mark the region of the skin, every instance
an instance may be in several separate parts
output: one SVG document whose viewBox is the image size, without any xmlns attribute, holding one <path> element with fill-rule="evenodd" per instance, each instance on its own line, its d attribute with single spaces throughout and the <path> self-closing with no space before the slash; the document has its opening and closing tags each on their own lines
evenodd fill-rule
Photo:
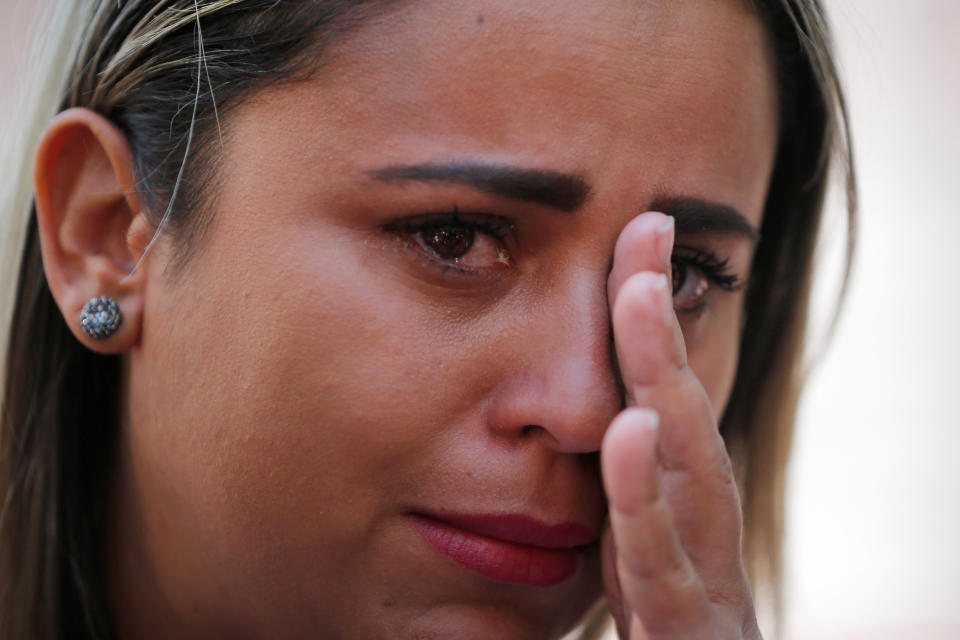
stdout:
<svg viewBox="0 0 960 640">
<path fill-rule="evenodd" d="M 129 148 L 122 134 L 102 117 L 79 108 L 60 115 L 46 132 L 37 155 L 37 203 L 47 277 L 66 320 L 83 344 L 100 352 L 125 354 L 123 424 L 107 539 L 109 592 L 118 631 L 123 638 L 557 638 L 605 592 L 624 638 L 758 637 L 740 550 L 740 507 L 717 426 L 736 372 L 743 293 L 711 285 L 700 311 L 679 309 L 659 274 L 670 274 L 670 252 L 694 249 L 716 253 L 745 281 L 754 247 L 742 234 L 675 231 L 668 216 L 649 209 L 664 196 L 700 198 L 734 207 L 758 229 L 774 156 L 776 117 L 772 69 L 760 21 L 732 0 L 641 2 L 540 0 L 510 4 L 483 0 L 469 3 L 412 3 L 355 32 L 316 78 L 261 92 L 227 118 L 214 223 L 181 277 L 165 272 L 171 239 L 165 235 L 130 276 L 152 234 L 134 190 Z M 410 509 L 529 514 L 544 522 L 580 522 L 596 534 L 575 576 L 557 586 L 531 587 L 496 582 L 465 569 L 434 550 L 408 525 Z M 587 201 L 571 213 L 442 181 L 377 180 L 369 173 L 387 165 L 481 162 L 575 174 L 590 184 Z M 502 216 L 514 226 L 503 241 L 479 232 L 471 254 L 453 269 L 396 221 L 453 210 Z M 126 318 L 118 334 L 98 343 L 79 331 L 79 309 L 94 294 L 117 298 Z"/>
</svg>

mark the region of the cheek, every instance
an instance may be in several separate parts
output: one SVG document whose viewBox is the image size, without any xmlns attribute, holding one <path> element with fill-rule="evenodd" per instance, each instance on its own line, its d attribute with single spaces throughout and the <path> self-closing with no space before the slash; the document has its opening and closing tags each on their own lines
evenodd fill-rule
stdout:
<svg viewBox="0 0 960 640">
<path fill-rule="evenodd" d="M 256 249 L 233 261 L 225 258 L 197 267 L 210 275 L 193 279 L 192 312 L 164 329 L 177 333 L 175 353 L 166 356 L 162 369 L 181 373 L 166 378 L 164 396 L 177 399 L 176 417 L 164 416 L 164 427 L 153 431 L 159 441 L 184 443 L 167 467 L 194 486 L 196 518 L 210 521 L 208 508 L 237 535 L 236 545 L 255 544 L 244 537 L 244 531 L 282 531 L 285 544 L 314 546 L 319 538 L 338 545 L 369 525 L 385 505 L 397 508 L 395 498 L 416 496 L 417 482 L 427 478 L 459 424 L 465 424 L 497 378 L 490 368 L 490 347 L 448 314 L 412 299 L 410 292 L 365 263 L 355 241 L 325 229 L 313 235 L 300 229 L 289 235 L 280 228 L 252 243 L 234 236 L 229 246 L 284 247 L 284 252 Z M 228 256 L 228 252 L 212 247 L 211 255 Z"/>
<path fill-rule="evenodd" d="M 292 234 L 277 228 L 251 242 L 235 235 L 210 241 L 182 290 L 154 293 L 145 331 L 145 349 L 131 366 L 130 404 L 139 408 L 127 428 L 134 479 L 153 557 L 182 560 L 160 563 L 168 573 L 160 581 L 208 593 L 243 585 L 231 603 L 248 602 L 258 616 L 313 607 L 317 603 L 297 600 L 307 596 L 329 603 L 364 598 L 359 586 L 372 575 L 386 583 L 397 560 L 375 532 L 432 488 L 451 484 L 443 475 L 458 472 L 447 460 L 468 429 L 478 429 L 477 412 L 499 376 L 488 364 L 502 356 L 494 342 L 465 327 L 470 323 L 412 298 L 411 290 L 364 262 L 363 251 L 326 229 L 311 236 L 301 228 Z M 178 567 L 201 572 L 212 585 L 178 575 Z M 316 576 L 353 575 L 338 584 L 316 584 Z"/>
</svg>

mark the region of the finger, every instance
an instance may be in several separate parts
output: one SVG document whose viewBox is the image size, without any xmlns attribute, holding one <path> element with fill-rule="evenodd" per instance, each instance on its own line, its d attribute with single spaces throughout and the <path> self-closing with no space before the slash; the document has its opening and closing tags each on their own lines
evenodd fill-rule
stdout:
<svg viewBox="0 0 960 640">
<path fill-rule="evenodd" d="M 682 331 L 672 310 L 672 296 L 666 291 L 661 274 L 642 272 L 630 277 L 622 287 L 613 314 L 614 336 L 628 404 L 656 409 L 661 418 L 660 459 L 666 472 L 664 492 L 671 504 L 677 529 L 692 561 L 709 577 L 727 574 L 734 564 L 739 564 L 741 519 L 739 499 L 729 458 L 708 396 L 687 363 Z"/>
<path fill-rule="evenodd" d="M 613 332 L 619 368 L 628 399 L 635 399 L 636 392 L 642 388 L 656 386 L 681 371 L 686 366 L 686 354 L 682 335 L 677 324 L 673 308 L 669 281 L 665 274 L 652 271 L 641 271 L 632 275 L 622 284 L 612 312 Z"/>
<path fill-rule="evenodd" d="M 687 363 L 683 334 L 673 309 L 672 292 L 662 272 L 651 270 L 635 272 L 619 283 L 620 273 L 612 273 L 609 284 L 616 291 L 612 314 L 617 358 L 629 406 L 649 407 L 658 411 L 662 424 L 659 449 L 660 460 L 665 470 L 663 494 L 669 505 L 675 531 L 686 557 L 700 577 L 709 599 L 719 602 L 737 601 L 750 591 L 742 568 L 741 547 L 742 518 L 739 497 L 729 457 L 719 431 L 711 402 L 699 381 Z M 649 222 L 641 225 L 638 219 L 632 234 L 624 234 L 626 244 L 647 238 L 648 245 L 653 244 Z M 661 269 L 668 269 L 668 254 L 662 258 Z M 639 251 L 639 255 L 652 256 L 652 251 Z"/>
<path fill-rule="evenodd" d="M 607 606 L 615 622 L 618 637 L 623 638 L 627 637 L 627 625 L 632 614 L 624 601 L 617 574 L 617 550 L 608 518 L 604 526 L 601 536 L 601 559 L 603 583 Z"/>
<path fill-rule="evenodd" d="M 726 471 L 726 453 L 709 398 L 688 364 L 682 331 L 673 311 L 672 296 L 662 275 L 645 271 L 631 276 L 623 285 L 613 311 L 613 330 L 618 361 L 629 405 L 652 407 L 658 410 L 666 421 L 661 449 L 664 465 L 668 470 L 709 471 Z"/>
<path fill-rule="evenodd" d="M 674 239 L 674 218 L 659 212 L 647 212 L 638 216 L 625 226 L 618 237 L 615 247 L 611 271 L 608 277 L 608 299 L 612 308 L 623 284 L 631 275 L 641 271 L 657 271 L 669 275 L 671 271 L 670 262 Z"/>
<path fill-rule="evenodd" d="M 605 436 L 601 452 L 602 475 L 609 503 L 611 527 L 616 546 L 618 579 L 626 605 L 639 619 L 650 639 L 698 638 L 710 627 L 711 610 L 704 586 L 680 543 L 668 504 L 660 490 L 659 473 L 657 462 L 658 414 L 650 409 L 627 409 L 616 418 Z"/>
</svg>

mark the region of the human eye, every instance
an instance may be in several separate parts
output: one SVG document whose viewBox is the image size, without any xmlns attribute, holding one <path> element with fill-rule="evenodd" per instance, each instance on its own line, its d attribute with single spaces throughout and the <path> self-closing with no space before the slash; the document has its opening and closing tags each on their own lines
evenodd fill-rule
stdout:
<svg viewBox="0 0 960 640">
<path fill-rule="evenodd" d="M 732 272 L 729 263 L 729 258 L 722 259 L 712 252 L 689 248 L 677 248 L 672 258 L 672 275 L 674 306 L 677 311 L 699 313 L 706 307 L 708 294 L 714 286 L 727 291 L 738 291 L 743 285 L 740 274 Z"/>
<path fill-rule="evenodd" d="M 491 270 L 508 268 L 514 265 L 511 254 L 507 247 L 507 238 L 513 230 L 513 224 L 503 217 L 489 214 L 464 214 L 455 207 L 449 211 L 409 217 L 391 223 L 385 228 L 403 238 L 409 247 L 446 275 L 480 275 Z"/>
</svg>

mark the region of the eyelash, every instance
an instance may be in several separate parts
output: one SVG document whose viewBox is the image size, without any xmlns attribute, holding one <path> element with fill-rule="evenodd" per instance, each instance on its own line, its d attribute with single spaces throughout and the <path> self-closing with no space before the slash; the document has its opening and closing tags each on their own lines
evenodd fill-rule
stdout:
<svg viewBox="0 0 960 640">
<path fill-rule="evenodd" d="M 736 291 L 743 287 L 740 274 L 731 272 L 729 265 L 729 257 L 721 259 L 713 252 L 683 247 L 675 250 L 672 260 L 680 260 L 688 266 L 692 266 L 702 271 L 707 278 L 717 286 L 728 291 Z"/>
<path fill-rule="evenodd" d="M 503 241 L 514 229 L 514 225 L 505 218 L 489 214 L 462 214 L 455 205 L 451 211 L 425 214 L 417 217 L 400 220 L 387 226 L 387 230 L 414 233 L 445 227 L 460 227 L 482 232 Z"/>
<path fill-rule="evenodd" d="M 455 205 L 451 211 L 425 214 L 392 222 L 383 228 L 388 231 L 400 235 L 414 235 L 443 228 L 460 228 L 488 235 L 502 242 L 514 232 L 515 226 L 512 222 L 500 216 L 489 214 L 462 214 Z M 686 247 L 677 247 L 671 259 L 671 263 L 678 262 L 701 271 L 712 284 L 726 291 L 737 291 L 744 286 L 740 274 L 731 272 L 729 257 L 721 259 L 715 252 Z M 440 271 L 444 276 L 467 277 L 476 277 L 486 270 L 461 266 L 429 253 L 415 242 L 410 242 L 410 247 L 418 257 Z M 703 304 L 689 311 L 702 311 Z"/>
</svg>

